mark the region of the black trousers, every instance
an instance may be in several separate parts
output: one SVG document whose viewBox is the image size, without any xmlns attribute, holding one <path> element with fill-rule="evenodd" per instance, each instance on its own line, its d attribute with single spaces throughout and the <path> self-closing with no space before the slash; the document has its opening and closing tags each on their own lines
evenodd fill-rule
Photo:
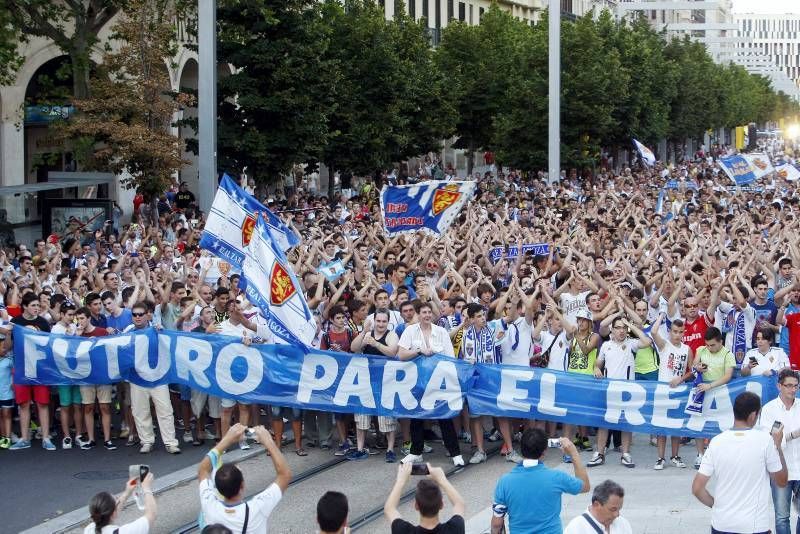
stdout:
<svg viewBox="0 0 800 534">
<path fill-rule="evenodd" d="M 716 530 L 712 525 L 711 530 L 712 534 L 733 534 L 722 531 Z M 771 534 L 771 531 L 767 531 L 759 533 L 753 533 L 756 534 Z"/>
<path fill-rule="evenodd" d="M 443 441 L 452 458 L 461 454 L 459 445 L 452 419 L 443 419 L 438 421 L 439 426 Z M 411 419 L 410 423 L 411 445 L 410 454 L 422 455 L 424 444 L 424 420 L 416 419 Z"/>
</svg>

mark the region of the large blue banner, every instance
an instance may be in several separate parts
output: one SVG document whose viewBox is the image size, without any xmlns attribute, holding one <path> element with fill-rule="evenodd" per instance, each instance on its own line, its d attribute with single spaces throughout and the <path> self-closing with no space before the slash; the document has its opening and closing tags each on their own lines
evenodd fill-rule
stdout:
<svg viewBox="0 0 800 534">
<path fill-rule="evenodd" d="M 739 186 L 748 184 L 754 182 L 757 178 L 755 171 L 751 164 L 746 158 L 741 155 L 733 155 L 719 158 L 718 162 L 722 170 Z"/>
<path fill-rule="evenodd" d="M 100 338 L 84 338 L 42 333 L 14 326 L 15 384 L 106 384 L 124 380 L 146 387 L 176 382 L 218 396 L 272 405 L 337 412 L 438 419 L 456 417 L 467 399 L 471 413 L 519 418 L 551 420 L 581 425 L 599 426 L 645 433 L 679 436 L 710 437 L 733 425 L 732 408 L 734 398 L 744 391 L 754 391 L 766 402 L 777 397 L 776 378 L 762 376 L 736 380 L 707 392 L 703 414 L 689 416 L 684 413 L 689 391 L 686 385 L 671 389 L 668 384 L 649 381 L 620 381 L 526 367 L 474 364 L 442 356 L 422 357 L 410 361 L 322 351 L 289 345 L 245 345 L 230 337 L 149 329 Z"/>
<path fill-rule="evenodd" d="M 380 198 L 381 213 L 386 231 L 390 235 L 395 234 L 422 231 L 435 235 L 440 235 L 444 233 L 466 203 L 474 194 L 476 183 L 471 181 L 430 181 L 417 184 L 398 186 L 383 186 Z"/>
</svg>

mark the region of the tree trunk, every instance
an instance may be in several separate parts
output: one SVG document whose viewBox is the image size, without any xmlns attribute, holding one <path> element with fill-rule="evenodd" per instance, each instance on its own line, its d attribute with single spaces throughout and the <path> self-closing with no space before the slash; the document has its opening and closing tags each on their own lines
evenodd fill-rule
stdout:
<svg viewBox="0 0 800 534">
<path fill-rule="evenodd" d="M 325 163 L 328 168 L 328 172 L 329 176 L 328 181 L 328 197 L 330 202 L 334 202 L 335 192 L 335 171 L 334 167 L 332 163 Z"/>
<path fill-rule="evenodd" d="M 474 166 L 474 155 L 475 151 L 472 143 L 469 144 L 467 155 L 467 177 L 469 178 L 472 174 Z"/>
<path fill-rule="evenodd" d="M 90 84 L 91 60 L 89 56 L 90 52 L 88 45 L 85 39 L 80 39 L 76 38 L 73 48 L 69 52 L 73 82 L 73 95 L 77 100 L 87 99 L 90 95 Z"/>
</svg>

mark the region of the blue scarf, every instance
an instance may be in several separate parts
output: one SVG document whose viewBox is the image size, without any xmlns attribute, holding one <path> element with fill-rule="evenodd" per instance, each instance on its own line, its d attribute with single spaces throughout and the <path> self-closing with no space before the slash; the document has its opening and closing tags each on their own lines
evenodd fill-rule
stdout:
<svg viewBox="0 0 800 534">
<path fill-rule="evenodd" d="M 487 326 L 478 331 L 473 327 L 469 327 L 464 332 L 464 336 L 461 346 L 461 359 L 473 361 L 477 363 L 495 363 L 494 333 Z"/>
<path fill-rule="evenodd" d="M 728 314 L 725 322 L 723 326 L 723 332 L 726 333 L 733 331 L 734 336 L 733 343 L 733 352 L 737 363 L 742 363 L 747 347 L 747 343 L 745 321 L 745 315 L 742 310 L 737 314 L 734 308 Z"/>
</svg>

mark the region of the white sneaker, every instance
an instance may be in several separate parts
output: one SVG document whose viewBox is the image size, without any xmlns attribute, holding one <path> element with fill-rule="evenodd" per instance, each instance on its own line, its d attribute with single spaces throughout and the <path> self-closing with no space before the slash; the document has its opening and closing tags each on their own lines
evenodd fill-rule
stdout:
<svg viewBox="0 0 800 534">
<path fill-rule="evenodd" d="M 624 467 L 629 468 L 634 468 L 635 464 L 632 459 L 631 455 L 628 453 L 623 453 L 621 457 L 621 463 Z"/>
<path fill-rule="evenodd" d="M 469 463 L 474 465 L 482 463 L 487 460 L 487 456 L 485 452 L 480 450 L 476 450 L 476 451 L 473 455 L 469 461 Z"/>
<path fill-rule="evenodd" d="M 193 441 L 193 437 L 191 433 L 192 432 L 184 432 L 182 440 L 186 443 L 190 443 Z"/>
<path fill-rule="evenodd" d="M 513 451 L 507 455 L 506 456 L 506 461 L 513 462 L 517 464 L 521 464 L 522 463 L 524 458 L 523 459 L 522 455 L 515 450 L 511 450 Z"/>
<path fill-rule="evenodd" d="M 62 443 L 62 449 L 67 450 L 67 449 L 71 449 L 73 445 L 71 437 L 68 436 L 63 438 Z"/>
<path fill-rule="evenodd" d="M 213 432 L 209 430 L 205 430 L 204 435 L 205 440 L 216 440 L 217 438 L 216 434 Z"/>
<path fill-rule="evenodd" d="M 654 470 L 663 470 L 666 462 L 664 458 L 659 458 L 655 464 L 654 466 Z"/>
<path fill-rule="evenodd" d="M 454 465 L 455 466 L 465 466 L 465 463 L 463 458 L 462 455 L 459 455 L 451 458 Z"/>
<path fill-rule="evenodd" d="M 670 461 L 675 467 L 680 468 L 684 468 L 687 466 L 686 465 L 682 460 L 680 456 L 675 456 L 671 457 Z"/>
<path fill-rule="evenodd" d="M 153 448 L 153 444 L 149 443 L 143 443 L 140 448 L 139 451 L 140 454 L 147 454 L 151 452 Z"/>
<path fill-rule="evenodd" d="M 401 463 L 405 463 L 406 464 L 410 463 L 414 464 L 419 463 L 423 463 L 423 459 L 422 455 L 408 454 L 401 461 Z M 460 465 L 463 465 L 463 461 L 462 459 L 462 464 Z"/>
<path fill-rule="evenodd" d="M 694 463 L 694 467 L 695 469 L 699 469 L 700 468 L 703 457 L 703 455 L 702 454 L 698 454 Z"/>
</svg>

